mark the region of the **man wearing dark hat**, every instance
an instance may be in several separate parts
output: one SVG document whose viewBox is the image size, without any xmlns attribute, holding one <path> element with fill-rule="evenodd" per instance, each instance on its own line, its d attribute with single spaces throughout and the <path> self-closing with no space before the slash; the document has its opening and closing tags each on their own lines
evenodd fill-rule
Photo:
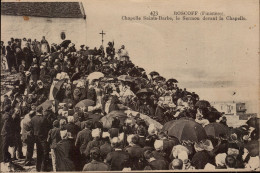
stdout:
<svg viewBox="0 0 260 173">
<path fill-rule="evenodd" d="M 45 38 L 45 36 L 43 36 L 41 42 L 41 53 L 46 53 L 44 52 L 49 53 L 50 49 L 49 43 L 48 42 Z"/>
<path fill-rule="evenodd" d="M 106 47 L 106 49 L 107 57 L 111 57 L 112 61 L 114 59 L 115 53 L 114 42 L 112 43 L 113 42 L 108 42 L 108 47 Z"/>
<path fill-rule="evenodd" d="M 18 159 L 21 159 L 26 158 L 23 155 L 22 148 L 21 133 L 20 135 L 21 129 L 21 125 L 20 127 L 21 122 L 21 118 L 20 116 L 21 112 L 20 110 L 15 108 L 15 110 L 12 116 L 14 125 L 12 128 L 14 129 L 14 134 L 13 139 L 14 137 L 14 142 L 13 159 L 15 160 L 17 159 L 16 156 L 16 151 L 18 155 Z"/>
<path fill-rule="evenodd" d="M 75 141 L 76 148 L 77 146 L 80 150 L 80 151 L 82 155 L 85 150 L 87 146 L 88 142 L 92 140 L 91 131 L 92 121 L 90 120 L 88 120 L 83 122 L 84 125 L 84 129 L 80 131 L 77 135 L 76 142 Z"/>
<path fill-rule="evenodd" d="M 153 151 L 148 150 L 144 152 L 144 156 L 148 163 L 148 165 L 143 169 L 146 170 L 168 170 L 168 164 L 165 160 L 159 159 L 155 159 L 155 157 L 152 152 Z"/>
<path fill-rule="evenodd" d="M 90 157 L 92 161 L 84 166 L 83 171 L 107 171 L 109 170 L 109 166 L 108 165 L 104 163 L 99 161 L 100 159 L 100 149 L 97 147 L 95 147 L 90 150 Z"/>
<path fill-rule="evenodd" d="M 111 171 L 122 171 L 124 167 L 129 167 L 131 163 L 130 162 L 130 158 L 129 154 L 121 149 L 119 139 L 118 137 L 114 137 L 111 141 L 111 145 L 114 149 L 114 151 L 108 154 L 105 160 L 105 163 L 108 163 L 111 167 Z"/>
<path fill-rule="evenodd" d="M 82 48 L 78 51 L 82 52 L 80 51 L 85 51 L 84 47 L 86 46 L 84 45 L 80 45 L 80 48 Z"/>
<path fill-rule="evenodd" d="M 129 147 L 128 145 L 125 149 L 125 151 L 129 153 L 131 162 L 132 164 L 132 170 L 141 170 L 139 163 L 139 158 L 140 160 L 143 155 L 143 148 L 140 147 L 140 145 L 138 145 L 139 141 L 139 136 L 137 135 L 134 135 L 130 136 Z"/>
<path fill-rule="evenodd" d="M 6 54 L 7 52 L 6 56 L 8 67 L 10 74 L 12 70 L 12 68 L 15 64 L 15 52 L 12 48 L 12 44 L 11 41 L 8 41 L 8 45 L 6 47 Z"/>
<path fill-rule="evenodd" d="M 10 105 L 11 105 L 11 101 L 8 97 L 8 95 L 4 95 L 4 100 L 2 101 L 1 108 L 3 112 L 5 107 L 5 106 Z"/>
<path fill-rule="evenodd" d="M 33 55 L 31 50 L 30 47 L 29 43 L 26 43 L 25 46 L 22 51 L 24 55 L 24 57 L 26 64 L 26 69 L 28 69 L 30 64 L 32 63 L 33 59 Z"/>
<path fill-rule="evenodd" d="M 52 149 L 55 148 L 56 144 L 61 140 L 60 133 L 59 122 L 60 121 L 56 120 L 54 121 L 53 122 L 53 128 L 48 132 L 48 136 L 47 141 L 50 145 L 51 150 Z"/>
<path fill-rule="evenodd" d="M 31 74 L 31 78 L 36 84 L 38 79 L 39 79 L 40 69 L 37 64 L 38 63 L 34 63 L 30 68 L 30 70 L 29 70 Z"/>
<path fill-rule="evenodd" d="M 46 171 L 47 162 L 49 153 L 48 151 L 47 142 L 47 138 L 49 130 L 51 125 L 49 124 L 47 119 L 42 115 L 42 107 L 37 107 L 36 112 L 36 116 L 34 116 L 31 120 L 30 124 L 35 138 L 35 141 L 37 149 L 37 158 L 36 169 L 38 172 L 41 171 Z"/>
</svg>

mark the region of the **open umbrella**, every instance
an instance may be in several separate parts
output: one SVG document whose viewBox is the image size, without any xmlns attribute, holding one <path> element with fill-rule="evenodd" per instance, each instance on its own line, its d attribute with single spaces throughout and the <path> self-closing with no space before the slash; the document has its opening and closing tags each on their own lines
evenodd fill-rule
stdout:
<svg viewBox="0 0 260 173">
<path fill-rule="evenodd" d="M 147 79 L 140 77 L 136 77 L 134 80 L 135 83 L 138 84 L 142 84 L 146 85 L 149 81 Z"/>
<path fill-rule="evenodd" d="M 205 100 L 199 100 L 195 105 L 195 107 L 200 108 L 207 108 L 211 106 L 209 102 Z"/>
<path fill-rule="evenodd" d="M 148 74 L 152 76 L 159 75 L 159 73 L 155 71 L 153 71 Z"/>
<path fill-rule="evenodd" d="M 254 117 L 253 117 L 249 119 L 246 123 L 248 126 L 256 128 L 259 128 L 260 124 L 260 118 Z"/>
<path fill-rule="evenodd" d="M 141 72 L 145 71 L 144 68 L 139 67 L 138 70 Z"/>
<path fill-rule="evenodd" d="M 105 76 L 104 75 L 104 74 L 100 72 L 92 72 L 94 73 L 90 73 L 88 77 L 86 78 L 91 81 L 95 79 L 99 79 Z"/>
<path fill-rule="evenodd" d="M 112 118 L 119 117 L 127 117 L 127 114 L 122 111 L 116 110 L 114 111 L 112 111 L 105 116 L 110 117 L 114 117 Z"/>
<path fill-rule="evenodd" d="M 79 102 L 74 106 L 76 107 L 85 107 L 92 106 L 96 103 L 94 101 L 89 99 L 84 99 L 86 100 L 83 100 Z"/>
<path fill-rule="evenodd" d="M 56 98 L 58 92 L 59 92 L 62 85 L 65 81 L 66 80 L 59 80 L 54 86 L 53 90 L 52 94 L 53 92 L 53 97 Z"/>
<path fill-rule="evenodd" d="M 153 93 L 153 91 L 151 89 L 147 88 L 142 88 L 144 89 L 140 89 L 136 94 L 137 96 L 141 96 L 139 95 L 146 93 L 144 94 L 152 95 Z"/>
<path fill-rule="evenodd" d="M 246 145 L 245 143 L 245 147 L 248 151 L 250 156 L 253 157 L 259 156 L 259 142 L 256 140 L 251 140 L 253 141 L 249 141 Z"/>
<path fill-rule="evenodd" d="M 167 131 L 176 120 L 173 120 L 169 121 L 164 124 L 162 129 L 160 130 L 165 131 Z"/>
<path fill-rule="evenodd" d="M 206 132 L 206 133 L 209 137 L 209 135 L 216 137 L 220 137 L 218 136 L 222 134 L 228 135 L 229 133 L 229 128 L 226 126 L 222 124 L 214 122 L 215 123 L 211 123 L 205 126 L 204 128 Z"/>
<path fill-rule="evenodd" d="M 189 141 L 198 142 L 202 140 L 207 138 L 207 135 L 205 130 L 201 125 L 190 118 L 182 118 L 172 123 L 172 125 L 168 127 L 167 132 L 168 136 L 174 136 L 178 138 L 180 142 L 181 141 Z"/>
<path fill-rule="evenodd" d="M 118 80 L 124 81 L 133 82 L 134 79 L 130 76 L 126 75 L 122 75 L 118 77 Z"/>
<path fill-rule="evenodd" d="M 158 77 L 153 78 L 154 80 L 159 81 L 165 81 L 165 78 L 161 76 L 156 76 Z"/>
<path fill-rule="evenodd" d="M 167 80 L 167 83 L 178 83 L 178 81 L 176 79 L 172 78 L 171 78 Z"/>
<path fill-rule="evenodd" d="M 46 110 L 52 107 L 53 100 L 46 100 L 46 101 L 39 105 L 38 107 L 42 107 L 44 111 L 45 110 Z"/>
</svg>

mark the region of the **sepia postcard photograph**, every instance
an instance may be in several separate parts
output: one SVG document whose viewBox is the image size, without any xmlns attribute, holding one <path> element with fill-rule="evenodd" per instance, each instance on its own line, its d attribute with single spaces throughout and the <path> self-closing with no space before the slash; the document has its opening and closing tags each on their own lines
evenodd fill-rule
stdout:
<svg viewBox="0 0 260 173">
<path fill-rule="evenodd" d="M 259 0 L 44 0 L 1 0 L 1 77 L 0 128 L 1 132 L 0 149 L 0 172 L 110 172 L 114 171 L 131 172 L 205 172 L 221 172 L 260 171 L 259 144 L 260 117 L 259 112 L 260 91 L 259 64 L 260 53 L 259 42 Z"/>
</svg>

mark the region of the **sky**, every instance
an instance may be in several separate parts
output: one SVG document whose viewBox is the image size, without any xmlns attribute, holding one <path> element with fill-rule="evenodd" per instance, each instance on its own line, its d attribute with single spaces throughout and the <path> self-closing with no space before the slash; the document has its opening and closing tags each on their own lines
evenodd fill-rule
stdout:
<svg viewBox="0 0 260 173">
<path fill-rule="evenodd" d="M 259 26 L 259 6 L 257 1 L 215 1 L 197 0 L 193 3 L 187 0 L 157 1 L 145 0 L 141 1 L 102 1 L 104 0 L 92 1 L 84 1 L 84 7 L 87 17 L 87 41 L 90 46 L 98 46 L 101 42 L 101 35 L 97 34 L 102 30 L 106 33 L 105 38 L 105 42 L 114 40 L 117 48 L 123 43 L 129 52 L 132 61 L 136 64 L 143 67 L 149 72 L 155 70 L 168 79 L 172 77 L 178 79 L 180 87 L 184 87 L 199 94 L 202 99 L 206 99 L 210 101 L 250 101 L 253 111 L 257 111 L 259 104 Z M 128 21 L 122 20 L 122 16 L 149 16 L 150 11 L 158 11 L 159 15 L 172 15 L 174 11 L 212 11 L 223 12 L 225 16 L 245 16 L 247 20 L 243 21 L 154 21 Z"/>
<path fill-rule="evenodd" d="M 234 1 L 214 0 L 163 0 L 159 1 L 151 0 L 115 0 L 111 1 L 103 0 L 83 0 L 83 4 L 86 15 L 87 28 L 86 31 L 80 29 L 74 31 L 79 33 L 86 32 L 86 43 L 90 48 L 97 47 L 101 44 L 101 36 L 99 33 L 103 30 L 106 34 L 104 38 L 105 47 L 108 41 L 114 41 L 117 50 L 123 43 L 129 53 L 131 60 L 137 65 L 145 68 L 148 73 L 152 71 L 157 71 L 166 78 L 176 78 L 179 82 L 179 87 L 198 93 L 202 99 L 213 101 L 249 101 L 253 112 L 258 111 L 259 103 L 259 4 L 257 0 L 238 0 Z M 244 16 L 248 20 L 242 21 L 143 21 L 130 21 L 122 20 L 122 16 L 149 16 L 151 11 L 158 11 L 159 15 L 167 16 L 173 16 L 174 11 L 210 11 L 223 12 L 225 16 Z"/>
</svg>

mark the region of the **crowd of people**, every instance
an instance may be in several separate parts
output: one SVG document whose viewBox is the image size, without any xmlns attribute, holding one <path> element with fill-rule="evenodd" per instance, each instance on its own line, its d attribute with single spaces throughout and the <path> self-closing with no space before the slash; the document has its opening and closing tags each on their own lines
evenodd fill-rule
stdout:
<svg viewBox="0 0 260 173">
<path fill-rule="evenodd" d="M 17 159 L 25 158 L 24 166 L 36 165 L 36 171 L 99 171 L 164 170 L 223 169 L 233 169 L 246 168 L 252 170 L 259 170 L 259 149 L 258 155 L 251 151 L 259 146 L 259 127 L 251 125 L 245 125 L 238 128 L 227 127 L 226 118 L 206 101 L 200 99 L 197 94 L 178 87 L 178 81 L 173 78 L 167 80 L 156 71 L 147 74 L 144 69 L 133 64 L 124 45 L 116 51 L 114 47 L 114 42 L 109 42 L 105 50 L 103 46 L 92 49 L 84 45 L 80 46 L 80 50 L 76 49 L 74 44 L 69 40 L 65 40 L 60 44 L 51 44 L 43 37 L 41 41 L 26 39 L 9 39 L 7 47 L 1 40 L 1 64 L 3 68 L 11 73 L 19 73 L 19 78 L 15 81 L 10 95 L 4 95 L 4 99 L 1 104 L 2 117 L 2 147 L 3 161 L 8 164 Z M 228 132 L 213 136 L 209 135 L 200 140 L 182 140 L 183 135 L 179 136 L 170 135 L 167 125 L 171 125 L 180 120 L 187 120 L 199 128 L 203 128 L 215 123 L 228 128 Z M 146 115 L 151 119 L 155 120 L 162 125 L 162 129 L 140 115 Z M 36 164 L 33 159 L 34 144 L 36 144 L 37 155 Z M 134 115 L 125 112 L 129 110 L 140 113 Z M 26 153 L 22 152 L 22 146 L 26 144 Z M 182 131 L 188 130 L 190 126 L 184 126 Z M 11 146 L 13 153 L 8 153 Z M 180 131 L 173 128 L 172 131 Z"/>
</svg>

